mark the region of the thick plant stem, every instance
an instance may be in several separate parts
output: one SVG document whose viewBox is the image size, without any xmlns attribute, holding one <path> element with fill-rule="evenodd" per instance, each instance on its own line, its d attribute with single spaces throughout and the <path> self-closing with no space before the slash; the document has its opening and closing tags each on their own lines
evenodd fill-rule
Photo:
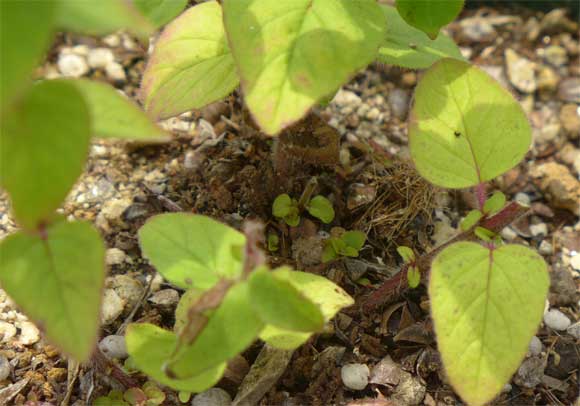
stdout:
<svg viewBox="0 0 580 406">
<path fill-rule="evenodd" d="M 529 208 L 516 202 L 511 202 L 495 215 L 490 217 L 485 217 L 477 224 L 469 230 L 459 234 L 455 237 L 418 258 L 416 264 L 423 276 L 427 276 L 430 268 L 431 263 L 437 254 L 450 245 L 460 241 L 471 241 L 478 240 L 473 231 L 477 225 L 498 234 L 505 226 L 510 224 L 525 214 Z M 408 264 L 405 264 L 400 272 L 385 282 L 365 299 L 363 304 L 364 310 L 369 310 L 381 305 L 388 301 L 390 297 L 394 294 L 400 293 L 408 288 L 407 276 L 408 272 Z"/>
<path fill-rule="evenodd" d="M 486 186 L 484 182 L 480 183 L 476 186 L 476 196 L 478 201 L 479 209 L 483 211 L 483 208 L 485 204 L 486 198 Z"/>
<path fill-rule="evenodd" d="M 110 376 L 114 379 L 121 385 L 125 388 L 129 388 L 138 386 L 138 382 L 126 373 L 117 365 L 103 354 L 99 348 L 97 347 L 94 352 L 91 360 L 96 369 L 102 374 Z"/>
</svg>

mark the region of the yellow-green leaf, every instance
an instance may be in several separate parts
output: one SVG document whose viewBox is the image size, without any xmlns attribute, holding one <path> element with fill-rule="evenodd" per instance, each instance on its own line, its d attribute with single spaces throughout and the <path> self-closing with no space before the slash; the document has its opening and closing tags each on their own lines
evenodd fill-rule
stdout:
<svg viewBox="0 0 580 406">
<path fill-rule="evenodd" d="M 49 340 L 63 351 L 79 361 L 84 361 L 88 359 L 96 342 L 99 323 L 100 305 L 105 272 L 103 244 L 97 231 L 89 223 L 79 222 L 68 223 L 62 219 L 43 231 L 43 235 L 18 232 L 7 237 L 0 243 L 0 285 L 15 300 L 18 305 L 45 333 Z"/>
<path fill-rule="evenodd" d="M 403 19 L 410 25 L 419 29 L 427 34 L 431 39 L 435 39 L 438 35 L 440 29 L 454 20 L 458 16 L 464 5 L 464 0 L 446 0 L 442 1 L 428 0 L 396 0 L 396 6 L 397 10 Z"/>
<path fill-rule="evenodd" d="M 274 135 L 302 117 L 318 102 L 333 92 L 359 69 L 363 68 L 375 58 L 378 47 L 383 38 L 385 27 L 385 19 L 375 0 L 224 0 L 224 20 L 230 46 L 238 67 L 246 104 L 261 128 L 268 134 Z"/>
<path fill-rule="evenodd" d="M 480 69 L 465 62 L 452 59 L 443 59 L 432 66 L 425 74 L 416 88 L 409 126 L 409 139 L 412 158 L 420 174 L 429 181 L 439 186 L 450 188 L 466 188 L 491 180 L 515 166 L 525 155 L 531 142 L 531 132 L 529 123 L 520 105 L 507 90 Z"/>
<path fill-rule="evenodd" d="M 188 0 L 134 0 L 134 4 L 141 12 L 144 15 L 157 27 L 159 27 L 168 23 L 174 18 L 186 7 Z"/>
<path fill-rule="evenodd" d="M 429 286 L 432 314 L 439 349 L 447 375 L 456 392 L 470 405 L 482 405 L 491 401 L 501 390 L 519 366 L 527 351 L 529 342 L 535 333 L 542 318 L 549 282 L 546 264 L 538 254 L 526 247 L 515 245 L 505 245 L 491 250 L 474 242 L 460 242 L 447 247 L 435 259 L 432 265 Z"/>
</svg>

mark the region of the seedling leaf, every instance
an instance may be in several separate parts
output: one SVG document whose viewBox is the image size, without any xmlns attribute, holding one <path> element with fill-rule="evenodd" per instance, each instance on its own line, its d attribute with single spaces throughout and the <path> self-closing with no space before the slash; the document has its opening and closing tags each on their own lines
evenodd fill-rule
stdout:
<svg viewBox="0 0 580 406">
<path fill-rule="evenodd" d="M 279 218 L 283 218 L 289 215 L 292 209 L 295 205 L 291 198 L 288 194 L 281 194 L 276 197 L 273 203 L 272 208 L 272 212 L 274 216 Z"/>
<path fill-rule="evenodd" d="M 189 289 L 182 295 L 177 305 L 175 312 L 175 321 L 173 331 L 179 335 L 183 328 L 187 323 L 188 312 L 190 307 L 197 301 L 203 292 L 199 290 L 195 289 Z"/>
<path fill-rule="evenodd" d="M 52 37 L 55 8 L 55 3 L 51 1 L 42 1 L 34 5 L 34 10 L 32 11 L 29 3 L 17 1 L 1 1 L 0 6 L 0 73 L 0 111 L 3 111 L 13 97 L 26 88 L 26 83 L 33 70 L 37 66 L 50 43 Z"/>
<path fill-rule="evenodd" d="M 186 6 L 188 2 L 187 0 L 133 0 L 135 5 L 143 15 L 144 15 L 157 27 L 163 26 L 175 18 Z"/>
<path fill-rule="evenodd" d="M 154 325 L 145 323 L 143 324 L 132 324 L 128 326 L 126 334 L 127 349 L 133 360 L 137 368 L 161 384 L 166 385 L 176 390 L 191 392 L 195 393 L 203 391 L 213 386 L 218 382 L 226 368 L 226 363 L 224 362 L 196 376 L 186 379 L 170 379 L 163 370 L 164 363 L 169 359 L 177 344 L 177 336 L 171 332 Z"/>
<path fill-rule="evenodd" d="M 272 274 L 275 278 L 287 281 L 309 300 L 319 306 L 325 322 L 330 321 L 341 309 L 351 305 L 355 302 L 344 290 L 325 278 L 314 274 L 292 270 L 286 267 L 282 267 L 272 272 Z M 262 340 L 275 347 L 283 349 L 293 349 L 299 347 L 310 337 L 312 333 L 304 333 L 287 330 L 268 325 L 259 336 Z"/>
<path fill-rule="evenodd" d="M 334 91 L 359 69 L 363 68 L 374 59 L 378 47 L 383 38 L 386 23 L 379 7 L 374 0 L 225 0 L 224 4 L 224 20 L 230 46 L 239 70 L 246 103 L 257 122 L 264 132 L 273 135 L 299 119 L 319 101 Z"/>
<path fill-rule="evenodd" d="M 412 26 L 417 28 L 425 33 L 432 39 L 436 39 L 440 29 L 454 20 L 458 16 L 464 5 L 464 0 L 427 1 L 423 0 L 396 0 L 396 6 L 397 10 L 403 19 Z"/>
<path fill-rule="evenodd" d="M 408 284 L 411 289 L 413 289 L 419 286 L 421 275 L 419 269 L 415 266 L 413 266 L 409 268 L 407 275 Z"/>
<path fill-rule="evenodd" d="M 474 234 L 483 241 L 487 242 L 491 242 L 492 240 L 496 235 L 493 231 L 490 230 L 483 227 L 475 227 Z"/>
<path fill-rule="evenodd" d="M 506 202 L 506 197 L 501 191 L 497 191 L 484 203 L 483 211 L 487 214 L 493 214 L 498 212 L 505 206 Z"/>
<path fill-rule="evenodd" d="M 232 248 L 245 246 L 245 236 L 236 230 L 204 216 L 179 213 L 169 213 L 152 217 L 139 231 L 139 238 L 143 255 L 148 258 L 160 274 L 169 281 L 179 287 L 186 289 L 194 287 L 201 290 L 210 289 L 221 277 L 232 278 L 240 275 L 242 266 L 240 257 L 232 255 Z"/>
<path fill-rule="evenodd" d="M 249 346 L 258 336 L 264 325 L 258 317 L 250 303 L 248 283 L 240 282 L 232 287 L 227 293 L 221 305 L 209 316 L 209 320 L 201 333 L 190 346 L 186 347 L 175 356 L 173 360 L 168 361 L 168 372 L 179 378 L 184 378 L 198 375 L 214 368 L 224 362 L 229 360 Z"/>
<path fill-rule="evenodd" d="M 104 281 L 104 247 L 97 231 L 89 223 L 79 222 L 69 223 L 62 220 L 44 230 L 45 239 L 39 235 L 17 232 L 5 238 L 0 244 L 0 282 L 3 288 L 18 304 L 21 309 L 45 332 L 48 339 L 62 350 L 79 361 L 87 361 L 92 351 L 97 337 L 102 289 Z"/>
<path fill-rule="evenodd" d="M 321 195 L 317 195 L 309 201 L 307 208 L 308 212 L 313 216 L 319 219 L 326 224 L 330 223 L 334 219 L 335 213 L 332 204 L 328 199 Z"/>
<path fill-rule="evenodd" d="M 345 242 L 347 246 L 352 248 L 356 250 L 358 256 L 358 251 L 363 247 L 366 240 L 366 234 L 360 231 L 357 230 L 353 231 L 347 231 L 341 236 L 341 240 Z"/>
<path fill-rule="evenodd" d="M 397 251 L 402 258 L 405 264 L 406 263 L 410 263 L 415 260 L 415 255 L 414 251 L 410 248 L 405 246 L 399 246 L 398 248 L 397 246 Z"/>
<path fill-rule="evenodd" d="M 327 241 L 324 246 L 321 259 L 323 263 L 329 262 L 333 260 L 338 258 L 338 254 L 334 247 L 330 241 Z"/>
<path fill-rule="evenodd" d="M 431 40 L 421 31 L 407 24 L 401 17 L 394 7 L 382 5 L 383 12 L 387 21 L 387 26 L 386 33 L 378 52 L 377 59 L 381 62 L 393 65 L 416 69 L 427 68 L 440 59 L 447 57 L 462 60 L 464 59 L 459 49 L 452 39 L 442 32 L 435 40 Z"/>
<path fill-rule="evenodd" d="M 466 231 L 470 229 L 477 224 L 479 220 L 483 217 L 483 213 L 481 211 L 477 210 L 471 210 L 466 217 L 462 220 L 460 224 L 460 228 L 464 231 Z"/>
<path fill-rule="evenodd" d="M 546 265 L 539 255 L 526 247 L 515 245 L 507 245 L 491 250 L 473 242 L 459 242 L 444 249 L 435 259 L 432 265 L 429 286 L 432 315 L 439 348 L 447 375 L 458 394 L 470 405 L 482 405 L 492 400 L 501 390 L 519 366 L 527 351 L 528 345 L 542 318 L 549 282 Z"/>
<path fill-rule="evenodd" d="M 190 8 L 166 26 L 157 43 L 144 73 L 141 90 L 143 95 L 145 108 L 155 119 L 171 117 L 192 109 L 197 109 L 226 96 L 234 90 L 239 82 L 232 56 L 228 47 L 223 26 L 221 6 L 215 1 L 209 1 Z"/>
<path fill-rule="evenodd" d="M 432 66 L 425 74 L 416 89 L 414 104 L 412 108 L 409 129 L 411 155 L 420 174 L 435 185 L 451 188 L 461 188 L 470 187 L 495 178 L 513 167 L 523 158 L 531 142 L 531 132 L 529 123 L 520 105 L 511 94 L 480 69 L 461 61 L 450 59 L 443 59 Z"/>
<path fill-rule="evenodd" d="M 81 79 L 66 81 L 74 85 L 83 95 L 91 116 L 92 130 L 93 137 L 102 138 L 110 138 L 156 142 L 161 142 L 170 140 L 169 134 L 150 121 L 149 117 L 133 102 L 122 95 L 110 85 L 92 80 Z"/>
<path fill-rule="evenodd" d="M 25 228 L 34 229 L 41 223 L 49 222 L 82 171 L 88 154 L 90 137 L 90 117 L 82 96 L 72 84 L 59 81 L 45 81 L 32 87 L 24 97 L 9 107 L 2 118 L 0 136 L 0 185 L 6 189 L 11 197 L 14 215 L 19 224 Z"/>
<path fill-rule="evenodd" d="M 249 279 L 250 293 L 250 301 L 253 309 L 261 318 L 265 324 L 269 324 L 284 329 L 303 332 L 312 332 L 322 330 L 324 319 L 319 306 L 307 298 L 301 293 L 289 282 L 283 279 L 275 277 L 271 272 L 265 269 L 258 269 L 252 273 Z"/>
</svg>

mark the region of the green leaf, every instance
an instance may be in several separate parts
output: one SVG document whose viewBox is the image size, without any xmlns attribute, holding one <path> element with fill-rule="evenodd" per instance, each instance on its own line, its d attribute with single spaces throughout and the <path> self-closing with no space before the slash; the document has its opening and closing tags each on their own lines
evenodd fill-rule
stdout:
<svg viewBox="0 0 580 406">
<path fill-rule="evenodd" d="M 415 266 L 411 266 L 407 272 L 407 276 L 408 284 L 411 289 L 418 287 L 421 279 L 421 275 L 419 269 Z"/>
<path fill-rule="evenodd" d="M 205 216 L 180 213 L 169 213 L 152 217 L 139 231 L 139 238 L 143 254 L 152 264 L 163 277 L 175 285 L 185 289 L 194 288 L 204 290 L 213 286 L 221 277 L 234 278 L 241 274 L 242 266 L 241 258 L 232 255 L 232 250 L 245 245 L 245 236 L 236 230 Z"/>
<path fill-rule="evenodd" d="M 321 259 L 323 263 L 326 263 L 338 258 L 338 254 L 333 245 L 331 239 L 328 239 L 325 243 L 322 254 L 322 258 Z"/>
<path fill-rule="evenodd" d="M 9 107 L 1 122 L 0 141 L 0 185 L 6 189 L 11 197 L 14 215 L 19 224 L 25 228 L 34 229 L 41 223 L 50 221 L 56 209 L 60 206 L 83 169 L 88 152 L 90 137 L 90 117 L 82 96 L 72 84 L 58 81 L 46 81 L 33 86 L 24 98 Z"/>
<path fill-rule="evenodd" d="M 354 301 L 344 290 L 324 277 L 304 272 L 294 271 L 286 267 L 282 267 L 272 272 L 272 274 L 275 278 L 289 282 L 294 287 L 303 295 L 319 307 L 325 322 L 330 321 L 341 309 L 353 305 Z M 283 329 L 268 325 L 260 335 L 260 339 L 275 347 L 283 349 L 293 349 L 298 347 L 308 340 L 312 333 L 297 332 Z"/>
<path fill-rule="evenodd" d="M 73 84 L 82 94 L 89 109 L 93 128 L 92 133 L 93 137 L 161 142 L 170 140 L 170 135 L 153 123 L 149 118 L 137 105 L 108 84 L 85 79 L 66 81 Z"/>
<path fill-rule="evenodd" d="M 174 359 L 168 362 L 168 371 L 178 378 L 183 378 L 198 375 L 229 360 L 247 348 L 258 336 L 264 325 L 250 304 L 248 283 L 240 282 L 229 289 L 220 307 L 210 315 L 208 323 L 192 345 L 185 348 L 176 355 Z"/>
<path fill-rule="evenodd" d="M 406 246 L 400 246 L 396 248 L 398 253 L 402 258 L 405 264 L 406 263 L 410 263 L 414 261 L 415 259 L 415 255 L 414 251 L 410 248 Z"/>
<path fill-rule="evenodd" d="M 276 197 L 273 203 L 272 208 L 272 214 L 276 217 L 283 218 L 289 215 L 291 211 L 296 205 L 288 194 L 281 194 Z"/>
<path fill-rule="evenodd" d="M 318 102 L 337 89 L 358 70 L 363 68 L 373 60 L 384 35 L 386 22 L 375 0 L 224 0 L 224 21 L 230 45 L 239 70 L 246 103 L 259 126 L 268 134 L 275 134 L 299 119 Z"/>
<path fill-rule="evenodd" d="M 163 26 L 172 20 L 183 11 L 189 0 L 133 0 L 135 5 L 143 15 L 144 15 L 157 27 Z"/>
<path fill-rule="evenodd" d="M 274 252 L 278 251 L 279 247 L 279 238 L 277 234 L 273 232 L 268 233 L 267 241 L 268 249 L 270 252 Z"/>
<path fill-rule="evenodd" d="M 84 361 L 88 359 L 96 342 L 99 320 L 101 296 L 104 280 L 104 248 L 98 232 L 88 223 L 60 221 L 43 231 L 44 237 L 20 232 L 8 236 L 0 244 L 0 283 L 9 296 L 13 298 L 18 305 L 45 333 L 49 340 L 63 351 L 79 361 Z"/>
<path fill-rule="evenodd" d="M 332 204 L 328 199 L 321 195 L 317 195 L 309 201 L 307 208 L 308 212 L 313 216 L 319 219 L 326 224 L 330 223 L 334 219 L 335 213 Z"/>
<path fill-rule="evenodd" d="M 184 391 L 180 391 L 178 394 L 178 398 L 181 403 L 187 403 L 190 401 L 192 393 Z"/>
<path fill-rule="evenodd" d="M 126 336 L 126 342 L 128 351 L 137 367 L 143 372 L 161 384 L 168 386 L 175 390 L 191 392 L 195 393 L 203 391 L 215 385 L 221 378 L 226 368 L 226 363 L 224 362 L 210 369 L 191 378 L 182 380 L 169 378 L 163 370 L 164 365 L 171 356 L 177 344 L 177 336 L 171 332 L 151 324 L 130 324 L 127 329 Z"/>
<path fill-rule="evenodd" d="M 531 132 L 529 123 L 520 105 L 511 94 L 480 69 L 461 61 L 450 59 L 443 59 L 432 66 L 425 74 L 416 89 L 409 127 L 409 139 L 412 158 L 420 174 L 429 181 L 439 186 L 450 188 L 466 188 L 491 180 L 515 166 L 525 156 L 531 141 Z"/>
<path fill-rule="evenodd" d="M 284 220 L 288 226 L 294 227 L 298 226 L 300 222 L 300 217 L 299 213 L 298 208 L 295 207 L 290 210 L 290 214 L 285 217 L 284 216 Z"/>
<path fill-rule="evenodd" d="M 123 399 L 131 405 L 134 406 L 145 406 L 147 400 L 147 396 L 140 388 L 136 387 L 131 387 L 124 392 Z"/>
<path fill-rule="evenodd" d="M 154 383 L 148 380 L 142 387 L 143 391 L 147 397 L 147 405 L 153 406 L 162 404 L 165 399 L 165 393 Z"/>
<path fill-rule="evenodd" d="M 222 8 L 216 1 L 209 1 L 192 7 L 166 26 L 157 43 L 144 73 L 141 90 L 144 100 L 145 109 L 156 119 L 167 118 L 194 109 L 198 109 L 231 93 L 237 86 L 239 82 L 233 58 L 228 47 L 222 21 Z"/>
<path fill-rule="evenodd" d="M 473 242 L 460 242 L 447 247 L 435 259 L 432 265 L 429 286 L 432 315 L 439 348 L 447 375 L 458 394 L 470 405 L 482 405 L 492 400 L 509 380 L 526 354 L 530 340 L 536 331 L 541 320 L 549 285 L 549 279 L 545 262 L 538 254 L 526 247 L 515 245 L 507 245 L 491 250 Z"/>
<path fill-rule="evenodd" d="M 492 240 L 496 235 L 497 234 L 490 230 L 479 226 L 475 228 L 474 233 L 477 237 L 486 242 L 491 242 Z"/>
<path fill-rule="evenodd" d="M 464 4 L 464 0 L 427 1 L 423 0 L 396 0 L 396 7 L 398 12 L 405 21 L 412 26 L 426 33 L 432 39 L 436 38 L 441 28 L 454 20 L 458 16 L 462 9 Z"/>
<path fill-rule="evenodd" d="M 284 329 L 303 332 L 313 332 L 321 330 L 324 324 L 324 319 L 319 306 L 302 294 L 288 281 L 274 276 L 272 272 L 265 269 L 259 269 L 252 272 L 248 280 L 250 288 L 250 300 L 252 307 L 259 315 L 265 323 Z"/>
<path fill-rule="evenodd" d="M 501 191 L 497 191 L 484 203 L 483 211 L 487 214 L 494 214 L 498 212 L 505 206 L 506 202 L 506 197 Z"/>
<path fill-rule="evenodd" d="M 347 231 L 341 236 L 341 240 L 349 247 L 353 248 L 358 252 L 363 247 L 366 240 L 366 234 L 360 231 L 356 230 L 354 231 Z"/>
<path fill-rule="evenodd" d="M 434 40 L 429 39 L 423 32 L 412 27 L 403 20 L 394 7 L 382 5 L 382 7 L 387 23 L 386 35 L 384 37 L 378 52 L 377 58 L 380 62 L 403 67 L 415 69 L 427 68 L 440 59 L 447 57 L 462 60 L 464 59 L 459 49 L 450 37 L 442 33 Z"/>
<path fill-rule="evenodd" d="M 93 2 L 74 0 L 58 0 L 58 12 L 56 18 L 58 26 L 64 31 L 72 31 L 84 34 L 99 36 L 111 33 L 122 29 L 126 29 L 145 40 L 154 32 L 154 27 L 139 11 L 131 1 L 107 0 L 100 0 L 97 8 Z"/>
<path fill-rule="evenodd" d="M 19 1 L 0 1 L 0 112 L 2 112 L 11 100 L 25 89 L 30 76 L 34 69 L 40 62 L 51 41 L 53 32 L 54 1 L 44 1 L 35 3 L 32 10 L 30 3 Z"/>
<path fill-rule="evenodd" d="M 483 217 L 483 213 L 481 211 L 477 210 L 471 210 L 465 218 L 461 221 L 460 226 L 461 230 L 466 231 L 470 229 L 477 224 L 482 217 Z"/>
<path fill-rule="evenodd" d="M 190 308 L 199 298 L 203 292 L 199 290 L 195 289 L 189 289 L 182 295 L 177 305 L 175 312 L 175 321 L 173 331 L 177 334 L 179 334 L 187 323 L 188 319 L 188 312 Z"/>
</svg>

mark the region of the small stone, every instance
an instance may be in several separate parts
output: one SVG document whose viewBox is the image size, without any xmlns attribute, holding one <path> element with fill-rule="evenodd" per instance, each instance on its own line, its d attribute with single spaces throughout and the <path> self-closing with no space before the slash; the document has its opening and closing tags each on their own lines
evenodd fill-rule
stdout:
<svg viewBox="0 0 580 406">
<path fill-rule="evenodd" d="M 540 340 L 537 336 L 533 336 L 529 344 L 528 353 L 533 356 L 538 356 L 541 354 L 542 350 L 542 344 Z"/>
<path fill-rule="evenodd" d="M 510 226 L 503 228 L 500 234 L 502 238 L 508 241 L 512 241 L 516 239 L 517 238 L 517 234 Z"/>
<path fill-rule="evenodd" d="M 128 357 L 127 347 L 126 346 L 125 337 L 121 335 L 110 335 L 103 338 L 99 343 L 99 349 L 108 357 L 112 359 L 124 359 Z"/>
<path fill-rule="evenodd" d="M 337 93 L 332 101 L 334 103 L 341 107 L 351 106 L 354 107 L 358 107 L 362 102 L 362 100 L 356 93 L 349 91 L 341 89 Z"/>
<path fill-rule="evenodd" d="M 74 54 L 60 54 L 58 60 L 57 65 L 59 70 L 63 76 L 68 77 L 80 77 L 86 74 L 90 70 L 84 58 L 81 56 Z"/>
<path fill-rule="evenodd" d="M 559 116 L 562 126 L 567 134 L 569 139 L 574 140 L 580 138 L 580 106 L 570 103 L 562 106 L 560 111 Z"/>
<path fill-rule="evenodd" d="M 109 64 L 114 62 L 114 55 L 112 51 L 108 48 L 96 48 L 89 51 L 88 54 L 87 61 L 90 67 L 95 69 L 100 68 L 105 68 Z"/>
<path fill-rule="evenodd" d="M 548 235 L 548 229 L 547 224 L 543 223 L 538 223 L 540 224 L 534 224 L 530 225 L 530 230 L 531 234 L 535 237 Z"/>
<path fill-rule="evenodd" d="M 537 89 L 537 85 L 534 68 L 534 63 L 519 55 L 513 50 L 509 48 L 505 50 L 505 57 L 508 77 L 511 83 L 515 88 L 524 93 L 532 93 Z"/>
<path fill-rule="evenodd" d="M 229 406 L 232 404 L 232 400 L 229 394 L 224 390 L 220 388 L 212 388 L 200 393 L 194 397 L 191 403 L 192 406 Z"/>
<path fill-rule="evenodd" d="M 341 369 L 341 378 L 344 385 L 348 388 L 354 390 L 361 390 L 365 389 L 368 384 L 370 372 L 369 367 L 365 364 L 346 364 Z"/>
<path fill-rule="evenodd" d="M 119 265 L 125 262 L 126 258 L 126 256 L 125 252 L 117 248 L 111 248 L 106 250 L 106 264 L 110 266 L 115 265 Z"/>
<path fill-rule="evenodd" d="M 562 80 L 558 87 L 558 96 L 562 101 L 571 103 L 575 103 L 580 104 L 580 78 L 574 77 L 570 77 Z"/>
<path fill-rule="evenodd" d="M 113 81 L 116 82 L 125 82 L 126 80 L 126 74 L 124 69 L 122 65 L 113 61 L 105 66 L 105 72 L 108 78 Z"/>
<path fill-rule="evenodd" d="M 370 376 L 370 383 L 382 385 L 398 385 L 400 381 L 401 377 L 401 367 L 393 361 L 390 356 L 386 356 L 377 364 L 373 367 Z"/>
<path fill-rule="evenodd" d="M 553 306 L 569 306 L 576 302 L 576 295 L 577 291 L 575 282 L 571 272 L 563 266 L 555 265 L 550 273 L 550 282 L 549 303 Z"/>
<path fill-rule="evenodd" d="M 128 275 L 121 274 L 107 279 L 108 283 L 108 287 L 112 288 L 126 305 L 130 309 L 134 308 L 140 300 L 144 290 L 142 283 L 138 280 Z"/>
<path fill-rule="evenodd" d="M 571 322 L 569 318 L 564 314 L 558 310 L 554 309 L 550 309 L 547 313 L 544 314 L 544 322 L 546 326 L 552 329 L 557 331 L 561 331 L 565 330 L 570 326 Z"/>
<path fill-rule="evenodd" d="M 570 264 L 574 270 L 579 271 L 580 273 L 580 253 L 577 253 L 577 254 L 571 257 Z"/>
<path fill-rule="evenodd" d="M 571 335 L 572 336 L 576 339 L 579 340 L 580 338 L 580 321 L 577 322 L 569 326 L 566 330 L 567 334 Z"/>
<path fill-rule="evenodd" d="M 411 406 L 417 406 L 421 405 L 426 393 L 426 388 L 419 379 L 415 377 L 411 374 L 403 371 L 401 375 L 401 380 L 393 395 L 393 399 L 397 400 L 396 404 Z"/>
<path fill-rule="evenodd" d="M 548 63 L 554 66 L 559 67 L 565 65 L 568 61 L 566 50 L 562 47 L 555 45 L 551 45 L 544 50 L 544 57 Z"/>
<path fill-rule="evenodd" d="M 20 330 L 21 330 L 18 342 L 23 345 L 32 345 L 40 340 L 40 333 L 37 327 L 33 323 L 28 321 L 23 321 L 25 322 L 20 323 Z"/>
<path fill-rule="evenodd" d="M 546 365 L 545 360 L 540 357 L 529 357 L 523 361 L 517 372 L 514 382 L 520 386 L 523 386 L 527 388 L 533 388 L 541 383 L 544 372 Z"/>
<path fill-rule="evenodd" d="M 313 236 L 307 237 L 300 237 L 293 241 L 292 248 L 292 256 L 300 265 L 298 269 L 303 269 L 302 267 L 314 266 L 321 263 L 322 254 L 324 246 L 323 238 L 317 235 Z"/>
<path fill-rule="evenodd" d="M 121 40 L 118 34 L 110 34 L 103 38 L 103 42 L 108 46 L 112 48 L 116 48 L 120 46 L 121 42 Z"/>
<path fill-rule="evenodd" d="M 11 366 L 8 360 L 4 355 L 0 354 L 0 382 L 5 380 L 10 376 L 12 367 Z"/>
<path fill-rule="evenodd" d="M 172 289 L 163 289 L 153 294 L 149 299 L 150 302 L 156 305 L 164 307 L 169 307 L 176 306 L 179 300 L 179 294 L 176 290 Z"/>
<path fill-rule="evenodd" d="M 367 112 L 366 117 L 368 120 L 373 121 L 377 121 L 380 117 L 381 114 L 379 109 L 375 107 L 373 107 Z"/>
<path fill-rule="evenodd" d="M 549 162 L 532 168 L 530 172 L 532 177 L 539 180 L 540 187 L 547 197 L 556 208 L 566 209 L 580 217 L 580 181 L 574 178 L 566 166 L 553 162 Z"/>
<path fill-rule="evenodd" d="M 116 320 L 121 314 L 123 312 L 125 303 L 113 289 L 107 289 L 104 291 L 103 300 L 101 318 L 102 324 L 106 325 L 110 324 Z"/>
<path fill-rule="evenodd" d="M 16 327 L 12 324 L 8 322 L 4 321 L 0 321 L 0 342 L 7 343 L 16 335 L 17 331 Z"/>
<path fill-rule="evenodd" d="M 502 389 L 502 393 L 509 393 L 511 392 L 513 388 L 511 384 L 510 383 L 506 383 Z"/>
<path fill-rule="evenodd" d="M 460 26 L 462 30 L 462 38 L 470 42 L 474 42 L 478 43 L 485 42 L 491 42 L 497 37 L 497 33 L 492 24 L 490 24 L 488 20 L 480 17 L 474 17 L 460 20 Z"/>
<path fill-rule="evenodd" d="M 560 78 L 552 68 L 545 66 L 540 69 L 538 75 L 537 84 L 539 90 L 550 93 L 555 91 L 557 89 Z"/>
<path fill-rule="evenodd" d="M 396 88 L 388 93 L 388 103 L 394 116 L 403 121 L 406 117 L 409 109 L 410 95 L 408 91 Z"/>
<path fill-rule="evenodd" d="M 543 255 L 552 255 L 554 251 L 552 244 L 546 240 L 542 240 L 538 248 L 539 253 Z"/>
</svg>

